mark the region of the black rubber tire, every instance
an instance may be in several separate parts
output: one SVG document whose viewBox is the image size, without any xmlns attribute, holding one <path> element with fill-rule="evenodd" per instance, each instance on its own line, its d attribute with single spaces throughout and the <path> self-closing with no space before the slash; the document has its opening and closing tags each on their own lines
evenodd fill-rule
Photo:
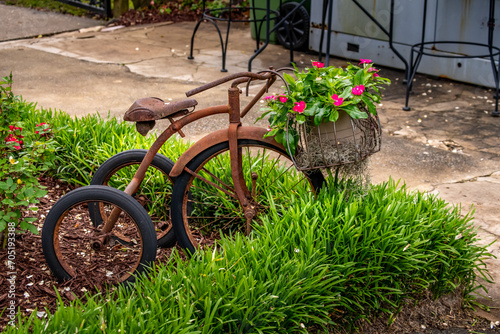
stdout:
<svg viewBox="0 0 500 334">
<path fill-rule="evenodd" d="M 193 180 L 200 180 L 187 171 L 185 171 L 176 178 L 176 182 L 172 196 L 172 203 L 176 203 L 172 207 L 171 213 L 173 225 L 179 245 L 185 249 L 190 254 L 194 254 L 198 246 L 194 236 L 191 232 L 192 228 L 192 222 L 188 221 L 187 215 L 190 215 L 193 210 L 192 204 L 190 201 L 201 204 L 199 209 L 204 210 L 206 206 L 206 194 L 199 192 L 199 198 L 204 197 L 205 202 L 200 203 L 197 197 L 193 199 L 195 192 L 191 190 Z M 229 150 L 229 142 L 223 142 L 208 148 L 204 151 L 200 153 L 187 163 L 186 167 L 191 171 L 196 171 L 196 173 L 204 173 L 204 165 L 221 154 Z M 258 148 L 272 151 L 287 159 L 290 163 L 287 169 L 295 171 L 295 167 L 291 163 L 290 158 L 287 153 L 278 147 L 265 142 L 251 139 L 239 139 L 238 142 L 239 147 L 251 147 L 254 151 L 247 150 L 251 153 L 255 153 Z M 312 191 L 316 193 L 325 184 L 325 179 L 320 170 L 313 170 L 299 173 L 303 173 L 310 185 Z M 221 166 L 219 170 L 223 171 L 224 182 L 230 186 L 232 181 L 228 181 L 230 177 L 230 163 L 222 164 L 218 162 L 217 166 Z M 237 200 L 233 200 L 236 204 L 233 208 L 233 213 L 235 210 L 242 211 Z M 211 173 L 202 176 L 207 179 L 212 178 L 212 182 L 217 182 Z M 270 174 L 265 172 L 262 167 L 263 183 Z M 268 184 L 274 184 L 278 179 L 265 183 Z M 214 203 L 213 206 L 219 210 L 220 205 Z M 201 186 L 196 185 L 195 189 L 202 189 L 203 183 Z M 200 219 L 207 219 L 206 215 L 202 214 Z M 253 173 L 244 171 L 245 176 Z M 216 220 L 220 220 L 219 216 L 215 215 Z M 278 165 L 270 164 L 274 168 Z M 218 195 L 214 193 L 214 200 Z M 283 177 L 284 173 L 278 176 Z M 282 190 L 285 193 L 289 190 Z M 262 185 L 261 189 L 266 189 Z M 223 181 L 218 184 L 222 185 Z"/>
<path fill-rule="evenodd" d="M 122 215 L 125 212 L 132 221 L 136 228 L 140 238 L 140 256 L 134 263 L 132 269 L 122 276 L 124 280 L 117 280 L 121 283 L 130 283 L 134 281 L 136 275 L 142 272 L 154 262 L 157 249 L 155 232 L 149 216 L 145 209 L 132 197 L 119 190 L 105 186 L 94 186 L 96 185 L 78 188 L 68 193 L 56 202 L 46 217 L 42 230 L 42 247 L 45 258 L 49 267 L 58 280 L 62 281 L 70 279 L 74 276 L 78 276 L 79 272 L 73 275 L 64 268 L 71 266 L 65 261 L 73 261 L 74 255 L 65 257 L 64 258 L 65 248 L 61 249 L 61 245 L 57 241 L 59 237 L 60 227 L 63 223 L 65 217 L 69 214 L 71 209 L 85 202 L 99 201 L 103 201 L 118 207 L 122 210 Z M 83 240 L 84 236 L 78 234 L 78 238 L 72 237 L 75 242 Z M 114 251 L 124 253 L 119 247 Z M 65 249 L 69 249 L 74 245 L 71 245 Z M 74 224 L 76 230 L 78 224 Z M 78 251 L 78 249 L 72 249 L 72 251 Z M 91 226 L 92 222 L 87 222 Z M 92 281 L 92 276 L 88 278 Z"/>
<path fill-rule="evenodd" d="M 142 149 L 133 149 L 118 153 L 107 160 L 98 168 L 93 177 L 90 184 L 93 185 L 106 185 L 112 176 L 120 170 L 131 165 L 139 165 L 149 150 Z M 157 241 L 158 247 L 171 247 L 175 245 L 176 241 L 174 230 L 172 229 L 171 224 L 163 229 L 158 228 L 155 224 L 155 228 L 157 235 Z M 164 155 L 157 153 L 152 162 L 151 166 L 162 172 L 173 186 L 174 180 L 169 175 L 174 165 L 172 161 Z M 89 205 L 89 210 L 92 217 L 96 217 L 95 226 L 97 226 L 102 223 L 102 218 L 99 213 L 99 209 L 94 205 Z"/>
<path fill-rule="evenodd" d="M 280 8 L 280 19 L 285 17 L 289 13 L 298 6 L 300 7 L 276 30 L 276 38 L 279 44 L 290 50 L 291 47 L 291 39 L 293 42 L 293 50 L 302 50 L 308 48 L 309 32 L 309 24 L 310 18 L 307 10 L 296 2 L 285 2 Z M 290 37 L 288 36 L 286 28 L 287 24 L 289 28 Z"/>
</svg>

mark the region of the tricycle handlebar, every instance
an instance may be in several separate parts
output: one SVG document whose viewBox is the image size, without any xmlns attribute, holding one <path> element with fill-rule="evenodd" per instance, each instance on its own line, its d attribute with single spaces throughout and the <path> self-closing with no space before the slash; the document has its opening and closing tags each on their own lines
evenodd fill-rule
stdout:
<svg viewBox="0 0 500 334">
<path fill-rule="evenodd" d="M 274 75 L 270 72 L 266 72 L 262 74 L 258 73 L 246 72 L 240 72 L 222 78 L 206 84 L 189 91 L 185 93 L 187 97 L 197 94 L 203 91 L 207 90 L 224 83 L 230 81 L 241 78 L 246 78 L 242 82 L 249 80 L 266 80 L 272 77 Z M 240 80 L 237 81 L 240 83 Z"/>
</svg>

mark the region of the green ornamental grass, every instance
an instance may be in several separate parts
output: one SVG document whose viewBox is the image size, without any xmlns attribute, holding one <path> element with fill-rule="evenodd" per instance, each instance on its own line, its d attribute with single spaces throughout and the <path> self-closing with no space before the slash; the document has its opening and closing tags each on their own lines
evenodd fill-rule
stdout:
<svg viewBox="0 0 500 334">
<path fill-rule="evenodd" d="M 476 246 L 477 236 L 470 213 L 462 217 L 460 208 L 450 206 L 436 196 L 411 191 L 394 181 L 362 188 L 348 180 L 336 180 L 336 186 L 321 191 L 317 197 L 300 189 L 283 208 L 270 200 L 271 211 L 255 227 L 249 238 L 239 233 L 224 236 L 213 247 L 202 250 L 193 258 L 184 261 L 176 250 L 130 288 L 120 288 L 89 297 L 85 303 L 79 300 L 65 304 L 61 299 L 57 310 L 44 319 L 38 319 L 35 312 L 26 319 L 18 312 L 17 328 L 7 327 L 5 333 L 249 333 L 331 332 L 342 329 L 355 331 L 359 319 L 369 319 L 384 314 L 396 314 L 406 298 L 418 299 L 428 290 L 435 298 L 459 290 L 469 302 L 470 293 L 478 288 L 477 277 L 489 278 L 483 260 L 490 256 L 485 247 Z M 121 123 L 114 119 L 89 116 L 73 120 L 65 112 L 33 111 L 32 124 L 49 119 L 58 143 L 56 167 L 52 174 L 73 184 L 88 184 L 95 168 L 110 156 L 126 149 L 148 147 L 154 139 L 140 137 L 130 124 Z M 182 141 L 170 140 L 162 153 L 175 160 L 187 147 Z"/>
</svg>

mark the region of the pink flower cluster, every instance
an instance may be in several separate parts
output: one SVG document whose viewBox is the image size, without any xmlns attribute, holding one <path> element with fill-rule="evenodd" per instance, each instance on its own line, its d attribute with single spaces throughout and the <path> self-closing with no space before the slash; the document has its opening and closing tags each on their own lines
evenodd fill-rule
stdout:
<svg viewBox="0 0 500 334">
<path fill-rule="evenodd" d="M 324 67 L 324 63 L 320 62 L 312 62 L 312 64 L 313 66 L 318 68 L 322 68 Z"/>
<path fill-rule="evenodd" d="M 23 143 L 22 139 L 25 137 L 21 135 L 22 128 L 10 125 L 9 127 L 9 131 L 12 132 L 6 137 L 5 142 L 8 146 L 12 146 L 15 150 L 20 150 Z"/>
<path fill-rule="evenodd" d="M 23 129 L 12 125 L 9 125 L 9 133 L 5 140 L 6 145 L 11 147 L 16 150 L 20 150 L 23 144 L 23 140 L 24 136 L 21 133 Z M 35 134 L 37 134 L 41 137 L 47 136 L 51 130 L 49 124 L 44 122 L 35 125 Z"/>
</svg>

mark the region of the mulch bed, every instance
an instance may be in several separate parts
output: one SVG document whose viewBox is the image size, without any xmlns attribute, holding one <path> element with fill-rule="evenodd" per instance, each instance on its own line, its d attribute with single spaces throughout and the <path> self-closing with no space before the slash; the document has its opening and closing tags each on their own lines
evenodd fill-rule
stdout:
<svg viewBox="0 0 500 334">
<path fill-rule="evenodd" d="M 0 311 L 7 307 L 12 299 L 23 314 L 28 315 L 36 310 L 39 317 L 45 317 L 45 307 L 51 312 L 57 307 L 57 290 L 63 301 L 71 301 L 77 298 L 84 298 L 86 292 L 91 293 L 97 293 L 105 284 L 94 281 L 91 282 L 84 277 L 80 277 L 64 282 L 58 282 L 47 266 L 42 250 L 41 235 L 28 232 L 16 236 L 14 270 L 7 269 L 6 265 L 8 256 L 7 249 L 0 249 L 0 262 L 2 266 L 0 273 Z M 39 183 L 47 188 L 48 193 L 45 197 L 41 198 L 38 211 L 31 215 L 39 218 L 34 224 L 41 232 L 44 220 L 54 203 L 62 196 L 74 188 L 62 182 L 49 178 L 42 178 Z M 8 296 L 12 272 L 16 274 L 15 283 L 15 299 Z M 159 249 L 157 259 L 163 259 L 171 254 L 171 249 Z M 4 313 L 0 318 L 0 330 L 6 325 L 9 320 Z"/>
<path fill-rule="evenodd" d="M 194 11 L 188 6 L 183 6 L 182 1 L 176 0 L 178 1 L 171 1 L 156 7 L 143 8 L 139 10 L 131 9 L 120 17 L 111 21 L 109 25 L 112 26 L 116 26 L 120 25 L 127 26 L 165 22 L 169 21 L 174 22 L 196 21 L 202 16 L 202 11 L 201 0 L 198 8 Z M 233 19 L 243 19 L 247 18 L 247 14 L 236 10 L 232 12 Z"/>
</svg>

